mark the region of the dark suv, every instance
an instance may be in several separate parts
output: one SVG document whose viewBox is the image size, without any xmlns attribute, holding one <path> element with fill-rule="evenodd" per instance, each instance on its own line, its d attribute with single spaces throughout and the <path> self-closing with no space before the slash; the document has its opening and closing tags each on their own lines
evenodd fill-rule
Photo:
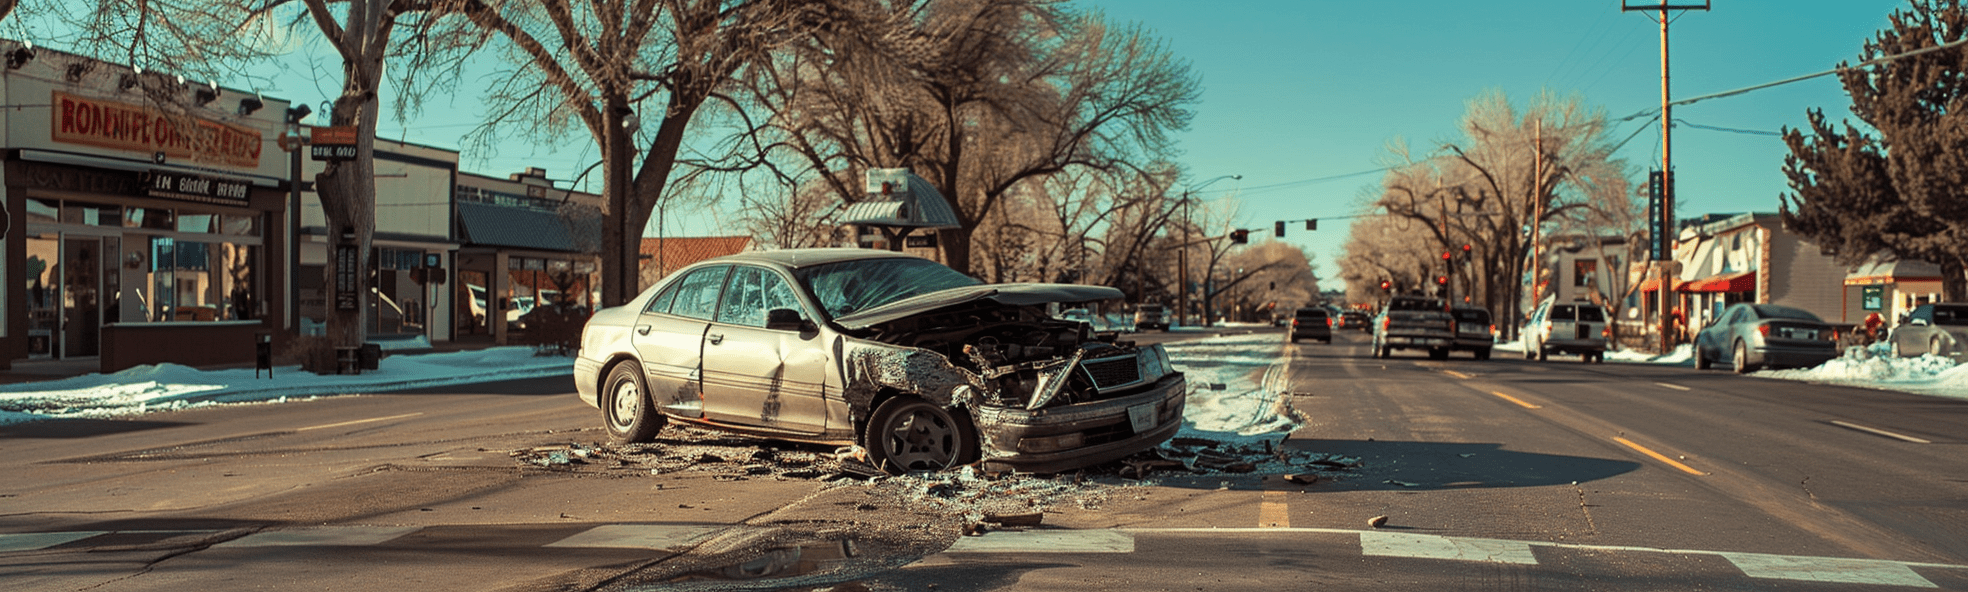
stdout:
<svg viewBox="0 0 1968 592">
<path fill-rule="evenodd" d="M 1292 319 L 1290 331 L 1290 340 L 1295 343 L 1304 338 L 1317 339 L 1324 343 L 1332 343 L 1331 317 L 1329 311 L 1323 308 L 1315 307 L 1306 307 L 1297 309 Z"/>
</svg>

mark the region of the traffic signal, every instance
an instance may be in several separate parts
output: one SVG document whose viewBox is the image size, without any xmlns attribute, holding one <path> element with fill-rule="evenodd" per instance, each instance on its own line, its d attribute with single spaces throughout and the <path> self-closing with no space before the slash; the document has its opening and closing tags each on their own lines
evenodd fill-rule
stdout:
<svg viewBox="0 0 1968 592">
<path fill-rule="evenodd" d="M 1285 221 L 1276 221 L 1274 228 L 1276 237 L 1281 238 L 1285 236 Z"/>
<path fill-rule="evenodd" d="M 1248 244 L 1248 239 L 1249 231 L 1244 229 L 1237 229 L 1230 232 L 1230 237 L 1233 244 Z"/>
<path fill-rule="evenodd" d="M 1380 288 L 1385 291 L 1391 290 L 1392 285 L 1390 280 L 1383 280 L 1380 284 Z"/>
<path fill-rule="evenodd" d="M 1305 222 L 1305 230 L 1310 231 L 1315 231 L 1317 228 L 1317 219 L 1306 219 Z"/>
<path fill-rule="evenodd" d="M 1463 256 L 1466 258 L 1470 256 L 1472 252 L 1472 245 L 1465 243 L 1461 248 Z"/>
<path fill-rule="evenodd" d="M 1445 276 L 1437 276 L 1437 283 L 1441 285 L 1447 285 L 1449 277 Z"/>
<path fill-rule="evenodd" d="M 1449 261 L 1452 259 L 1453 251 L 1444 251 L 1442 254 L 1442 259 L 1445 261 Z"/>
</svg>

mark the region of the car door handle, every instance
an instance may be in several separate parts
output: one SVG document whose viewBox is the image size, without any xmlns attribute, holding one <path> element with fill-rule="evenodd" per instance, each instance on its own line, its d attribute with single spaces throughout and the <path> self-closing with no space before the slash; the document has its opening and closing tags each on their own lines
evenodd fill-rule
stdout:
<svg viewBox="0 0 1968 592">
<path fill-rule="evenodd" d="M 709 344 L 716 345 L 721 344 L 721 342 L 724 338 L 723 334 L 708 334 L 707 337 Z"/>
<path fill-rule="evenodd" d="M 637 334 L 646 336 L 650 333 L 652 326 L 650 325 L 638 325 L 635 329 Z"/>
</svg>

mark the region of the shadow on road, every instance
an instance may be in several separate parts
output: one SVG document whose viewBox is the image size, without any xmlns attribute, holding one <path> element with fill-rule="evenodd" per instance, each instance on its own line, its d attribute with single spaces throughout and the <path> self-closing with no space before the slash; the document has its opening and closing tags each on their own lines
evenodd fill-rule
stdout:
<svg viewBox="0 0 1968 592">
<path fill-rule="evenodd" d="M 1468 488 L 1528 487 L 1587 482 L 1607 478 L 1636 470 L 1641 464 L 1631 461 L 1510 451 L 1495 443 L 1448 443 L 1359 440 L 1290 440 L 1283 445 L 1289 449 L 1359 458 L 1359 467 L 1350 470 L 1328 473 L 1331 488 L 1353 490 L 1430 490 Z"/>
<path fill-rule="evenodd" d="M 390 394 L 480 394 L 503 395 L 572 395 L 576 389 L 571 374 L 545 377 L 467 384 L 378 392 Z"/>
<path fill-rule="evenodd" d="M 7 425 L 0 425 L 0 439 L 79 439 L 105 435 L 181 426 L 194 424 L 182 422 L 117 419 L 61 418 L 47 418 Z"/>
</svg>

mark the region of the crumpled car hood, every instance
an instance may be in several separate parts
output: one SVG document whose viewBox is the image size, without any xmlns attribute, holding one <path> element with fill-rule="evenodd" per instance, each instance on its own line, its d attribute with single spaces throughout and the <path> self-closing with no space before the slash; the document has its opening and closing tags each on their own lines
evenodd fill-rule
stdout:
<svg viewBox="0 0 1968 592">
<path fill-rule="evenodd" d="M 987 300 L 1004 305 L 1022 306 L 1061 302 L 1083 302 L 1121 298 L 1125 295 L 1118 289 L 1109 287 L 1062 284 L 1021 283 L 1017 284 L 989 284 L 954 288 L 923 294 L 863 311 L 855 312 L 835 319 L 836 323 L 849 330 L 861 330 L 888 322 L 930 312 L 954 305 L 980 300 Z"/>
</svg>

